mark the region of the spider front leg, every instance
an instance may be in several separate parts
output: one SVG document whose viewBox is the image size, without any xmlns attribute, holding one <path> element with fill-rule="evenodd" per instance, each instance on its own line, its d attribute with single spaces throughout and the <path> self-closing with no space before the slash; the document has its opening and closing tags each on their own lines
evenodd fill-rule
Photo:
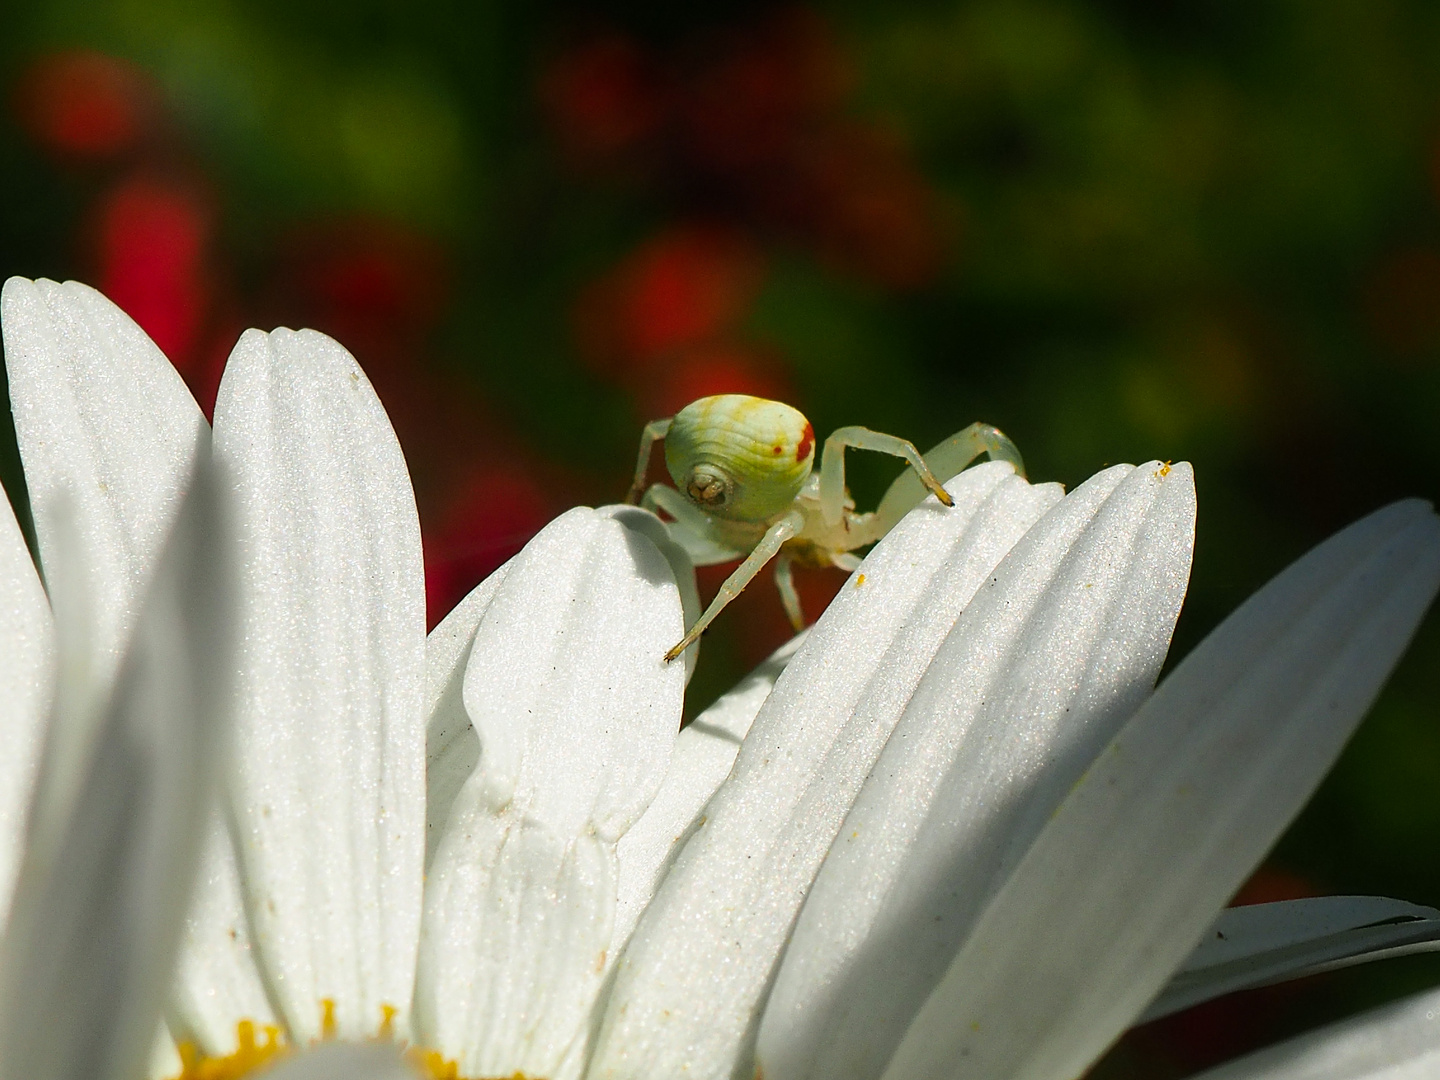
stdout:
<svg viewBox="0 0 1440 1080">
<path fill-rule="evenodd" d="M 774 575 L 784 610 L 795 632 L 799 633 L 805 626 L 803 611 L 798 593 L 794 584 L 791 558 L 782 553 L 776 560 Z"/>
<path fill-rule="evenodd" d="M 743 551 L 734 549 L 715 535 L 714 522 L 706 513 L 691 503 L 678 490 L 657 483 L 649 488 L 641 501 L 642 508 L 653 512 L 660 510 L 675 520 L 671 529 L 672 535 L 686 551 L 696 566 L 706 566 L 730 561 L 743 555 Z"/>
<path fill-rule="evenodd" d="M 922 483 L 946 506 L 953 505 L 953 500 L 936 479 L 915 446 L 907 440 L 858 426 L 840 427 L 828 437 L 824 446 L 819 483 L 820 506 L 823 520 L 830 527 L 841 522 L 845 499 L 844 452 L 846 446 L 886 453 L 907 460 Z"/>
<path fill-rule="evenodd" d="M 793 558 L 783 553 L 776 560 L 774 575 L 784 610 L 795 632 L 800 633 L 806 626 L 800 598 L 793 579 Z M 851 552 L 832 552 L 829 557 L 831 565 L 851 574 L 860 567 L 862 560 Z"/>
<path fill-rule="evenodd" d="M 628 504 L 638 504 L 645 487 L 645 481 L 654 444 L 664 438 L 668 432 L 672 423 L 673 417 L 651 421 L 643 428 L 641 437 L 636 470 L 632 484 L 624 500 Z"/>
<path fill-rule="evenodd" d="M 785 542 L 797 535 L 803 526 L 803 518 L 799 513 L 790 512 L 773 524 L 738 568 L 728 577 L 707 609 L 679 643 L 666 653 L 664 659 L 666 664 L 679 656 L 693 643 L 715 618 L 750 582 L 769 561 L 778 553 Z"/>
<path fill-rule="evenodd" d="M 974 423 L 928 450 L 923 458 L 935 477 L 944 482 L 957 475 L 981 454 L 987 454 L 991 460 L 1009 461 L 1020 478 L 1026 476 L 1023 460 L 1015 443 L 996 427 L 983 423 Z M 884 535 L 907 513 L 925 499 L 926 491 L 913 473 L 905 471 L 894 481 L 876 508 L 873 525 L 877 535 Z"/>
</svg>

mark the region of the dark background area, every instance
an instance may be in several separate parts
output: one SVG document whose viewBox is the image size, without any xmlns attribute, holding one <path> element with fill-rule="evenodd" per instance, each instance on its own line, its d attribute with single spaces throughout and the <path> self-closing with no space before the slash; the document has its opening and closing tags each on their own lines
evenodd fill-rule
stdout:
<svg viewBox="0 0 1440 1080">
<path fill-rule="evenodd" d="M 1076 483 L 1109 462 L 1193 460 L 1201 505 L 1193 582 L 1172 655 L 1176 659 L 1265 579 L 1325 535 L 1396 497 L 1440 492 L 1440 6 L 1413 0 L 893 0 L 889 3 L 598 5 L 347 0 L 44 0 L 0 12 L 0 273 L 85 279 L 129 311 L 172 358 L 208 410 L 228 349 L 245 326 L 317 326 L 355 352 L 391 413 L 413 471 L 425 541 L 432 622 L 561 508 L 621 497 L 641 425 L 709 392 L 779 396 L 806 411 L 820 432 L 855 422 L 929 444 L 979 418 L 1000 425 L 1024 450 L 1032 479 Z M 1440 621 L 1433 615 L 1341 763 L 1241 899 L 1368 891 L 1440 905 Z M 1239 996 L 1130 1034 L 1096 1073 L 1169 1077 L 1411 988 L 1440 983 L 1440 964 L 1422 957 Z M 692 715 L 787 635 L 774 589 L 762 578 L 708 634 L 688 707 Z M 895 464 L 853 457 L 852 486 L 862 508 L 879 498 Z M 796 572 L 812 619 L 840 584 L 839 572 Z M 12 432 L 2 433 L 0 477 L 24 513 Z M 728 567 L 701 575 L 712 592 Z"/>
</svg>

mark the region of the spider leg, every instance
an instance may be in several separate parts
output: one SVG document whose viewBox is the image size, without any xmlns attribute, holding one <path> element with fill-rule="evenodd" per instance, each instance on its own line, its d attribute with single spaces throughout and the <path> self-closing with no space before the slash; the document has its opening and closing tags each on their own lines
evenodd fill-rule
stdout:
<svg viewBox="0 0 1440 1080">
<path fill-rule="evenodd" d="M 774 574 L 776 583 L 784 609 L 796 634 L 804 629 L 805 623 L 803 611 L 798 593 L 794 585 L 791 558 L 784 553 L 776 558 Z"/>
<path fill-rule="evenodd" d="M 797 534 L 803 526 L 803 516 L 792 511 L 770 526 L 760 541 L 736 570 L 728 577 L 707 609 L 679 643 L 666 653 L 664 658 L 667 663 L 679 656 L 693 643 L 715 618 L 753 579 L 764 565 L 778 553 L 783 544 Z"/>
<path fill-rule="evenodd" d="M 913 443 L 897 437 L 857 426 L 839 428 L 827 438 L 823 452 L 819 485 L 820 508 L 824 522 L 832 527 L 840 523 L 843 514 L 845 493 L 844 470 L 844 450 L 849 447 L 887 453 L 907 460 L 921 483 L 945 505 L 953 505 L 953 501 L 937 480 Z"/>
<path fill-rule="evenodd" d="M 1016 445 L 997 428 L 987 424 L 975 423 L 933 447 L 923 457 L 933 474 L 943 482 L 955 476 L 982 454 L 988 454 L 991 460 L 1010 461 L 1018 476 L 1025 477 L 1023 460 Z M 924 499 L 926 491 L 913 472 L 906 472 L 896 479 L 882 499 L 874 515 L 874 525 L 877 537 L 885 534 L 907 513 Z"/>
<path fill-rule="evenodd" d="M 671 425 L 673 417 L 651 421 L 645 426 L 641 435 L 636 471 L 630 488 L 624 500 L 625 503 L 634 504 L 640 500 L 649 466 L 654 444 L 665 437 Z"/>
<path fill-rule="evenodd" d="M 743 555 L 743 550 L 737 550 L 719 539 L 715 534 L 712 519 L 675 489 L 661 484 L 655 484 L 647 490 L 641 502 L 642 508 L 653 511 L 661 510 L 674 520 L 670 526 L 672 534 L 697 566 L 711 565 L 730 561 Z"/>
</svg>

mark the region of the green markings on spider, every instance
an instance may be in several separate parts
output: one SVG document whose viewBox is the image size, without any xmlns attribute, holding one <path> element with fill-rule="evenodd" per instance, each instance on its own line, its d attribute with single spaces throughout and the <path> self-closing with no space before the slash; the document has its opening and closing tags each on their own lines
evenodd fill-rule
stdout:
<svg viewBox="0 0 1440 1080">
<path fill-rule="evenodd" d="M 706 512 L 726 519 L 745 522 L 763 522 L 790 508 L 811 472 L 814 456 L 814 430 L 801 412 L 783 403 L 742 395 L 719 395 L 694 401 L 673 418 L 666 437 L 665 463 L 678 488 Z"/>
<path fill-rule="evenodd" d="M 770 560 L 775 559 L 775 576 L 785 610 L 797 633 L 805 624 L 792 576 L 793 565 L 855 569 L 861 560 L 852 552 L 877 541 L 929 493 L 948 506 L 952 501 L 941 485 L 982 454 L 1011 462 L 1022 476 L 1024 464 L 1015 445 L 995 427 L 977 422 L 921 455 L 910 441 L 862 427 L 841 427 L 826 439 L 818 475 L 813 470 L 815 446 L 813 427 L 799 411 L 783 403 L 745 395 L 718 395 L 693 401 L 673 417 L 650 422 L 642 432 L 635 478 L 626 500 L 670 517 L 670 531 L 698 566 L 743 559 L 706 610 L 665 658 L 667 663 L 682 654 Z M 857 513 L 844 483 L 844 451 L 848 448 L 866 449 L 902 458 L 911 466 L 897 479 L 874 512 Z M 655 442 L 664 439 L 666 464 L 676 487 L 644 484 Z"/>
</svg>

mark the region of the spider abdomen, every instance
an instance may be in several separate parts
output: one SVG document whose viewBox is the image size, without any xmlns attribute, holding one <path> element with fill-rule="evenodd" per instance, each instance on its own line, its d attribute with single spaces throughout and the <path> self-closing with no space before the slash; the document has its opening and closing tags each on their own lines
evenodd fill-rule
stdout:
<svg viewBox="0 0 1440 1080">
<path fill-rule="evenodd" d="M 814 458 L 814 431 L 803 413 L 783 403 L 745 395 L 730 394 L 702 398 L 689 404 L 674 417 L 665 440 L 666 465 L 678 488 L 696 505 L 717 516 L 742 521 L 765 521 L 789 508 L 810 474 Z"/>
</svg>

